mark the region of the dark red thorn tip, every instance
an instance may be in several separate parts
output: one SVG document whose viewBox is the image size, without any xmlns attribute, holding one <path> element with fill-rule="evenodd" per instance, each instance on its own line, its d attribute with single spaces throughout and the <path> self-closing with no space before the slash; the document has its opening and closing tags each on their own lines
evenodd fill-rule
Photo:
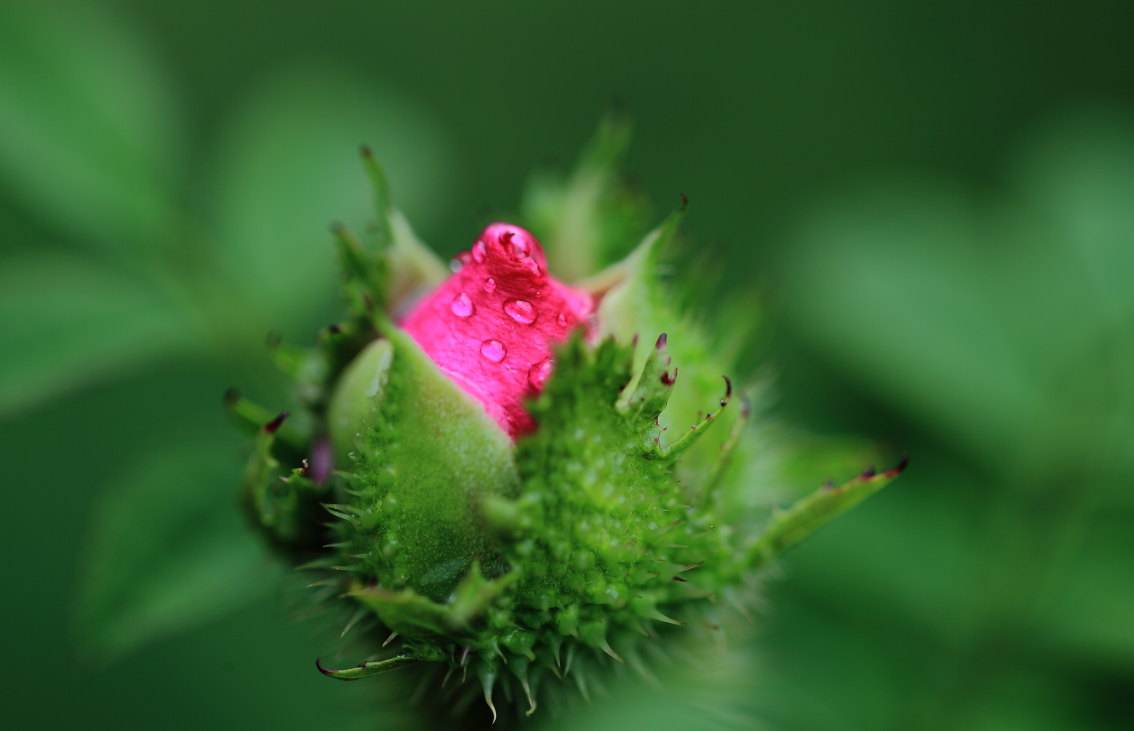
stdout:
<svg viewBox="0 0 1134 731">
<path fill-rule="evenodd" d="M 337 236 L 345 232 L 346 228 L 345 224 L 340 221 L 332 221 L 329 225 L 329 229 L 332 234 Z"/>
<path fill-rule="evenodd" d="M 909 461 L 908 455 L 903 455 L 898 464 L 886 471 L 886 476 L 891 477 L 895 477 L 901 474 L 908 467 Z"/>
<path fill-rule="evenodd" d="M 362 144 L 359 148 L 360 155 L 365 158 L 372 159 L 374 155 L 372 148 L 366 144 Z"/>
<path fill-rule="evenodd" d="M 235 405 L 240 400 L 241 396 L 240 392 L 234 387 L 229 387 L 224 392 L 223 397 L 224 403 L 230 406 Z"/>
<path fill-rule="evenodd" d="M 683 191 L 680 195 L 680 210 L 684 211 L 687 209 L 689 201 L 688 197 Z"/>
<path fill-rule="evenodd" d="M 864 470 L 861 476 L 863 479 L 867 479 L 872 478 L 878 473 L 873 465 Z"/>
<path fill-rule="evenodd" d="M 666 332 L 662 332 L 657 338 L 655 345 L 656 350 L 660 350 L 666 347 L 668 342 L 668 335 Z"/>
<path fill-rule="evenodd" d="M 635 332 L 632 338 L 632 347 L 636 347 L 638 345 L 639 339 L 639 334 Z"/>
<path fill-rule="evenodd" d="M 274 434 L 285 421 L 289 414 L 287 411 L 282 411 L 275 417 L 264 425 L 264 431 L 270 434 Z"/>
<path fill-rule="evenodd" d="M 341 326 L 337 323 L 332 323 L 327 327 L 327 331 L 332 335 L 336 335 L 341 334 L 342 330 Z"/>
<path fill-rule="evenodd" d="M 663 385 L 672 386 L 676 382 L 679 371 L 676 367 L 671 375 L 668 371 L 663 371 L 660 377 L 660 380 Z"/>
<path fill-rule="evenodd" d="M 320 658 L 316 657 L 315 663 L 317 670 L 322 674 L 328 677 L 335 677 L 335 671 L 327 668 L 322 664 Z"/>
<path fill-rule="evenodd" d="M 836 487 L 835 483 L 832 479 L 828 479 L 823 483 L 822 487 L 826 490 L 830 491 L 835 489 Z"/>
</svg>

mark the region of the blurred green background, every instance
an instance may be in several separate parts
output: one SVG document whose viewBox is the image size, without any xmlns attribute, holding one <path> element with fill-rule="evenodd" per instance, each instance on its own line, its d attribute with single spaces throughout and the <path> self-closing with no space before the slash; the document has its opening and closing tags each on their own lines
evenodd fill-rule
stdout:
<svg viewBox="0 0 1134 731">
<path fill-rule="evenodd" d="M 0 13 L 0 424 L 6 491 L 2 510 L 5 725 L 10 728 L 413 728 L 379 683 L 337 684 L 318 677 L 311 662 L 325 648 L 316 623 L 297 621 L 278 568 L 242 524 L 233 502 L 245 441 L 226 421 L 219 395 L 232 383 L 269 404 L 284 399 L 261 344 L 270 329 L 302 342 L 334 317 L 336 273 L 326 223 L 365 221 L 368 192 L 354 154 L 366 140 L 387 165 L 398 200 L 424 239 L 445 255 L 461 249 L 488 219 L 512 210 L 532 169 L 566 169 L 605 112 L 618 108 L 636 123 L 627 172 L 663 213 L 685 192 L 692 202 L 686 231 L 734 291 L 759 290 L 765 333 L 749 365 L 776 364 L 780 415 L 819 433 L 867 435 L 912 457 L 902 481 L 787 556 L 751 632 L 709 662 L 670 669 L 665 692 L 634 682 L 568 717 L 539 719 L 541 728 L 1036 729 L 1134 727 L 1134 48 L 1128 2 L 1026 3 L 449 3 L 5 3 Z"/>
</svg>

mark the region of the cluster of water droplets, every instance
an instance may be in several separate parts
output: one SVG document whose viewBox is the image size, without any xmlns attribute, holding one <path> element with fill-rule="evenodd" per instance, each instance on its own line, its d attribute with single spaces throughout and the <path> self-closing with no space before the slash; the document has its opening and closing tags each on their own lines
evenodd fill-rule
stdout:
<svg viewBox="0 0 1134 731">
<path fill-rule="evenodd" d="M 531 255 L 531 247 L 528 241 L 508 231 L 499 236 L 499 242 L 511 256 L 537 276 L 542 273 L 539 262 Z M 515 323 L 527 326 L 534 325 L 539 318 L 539 312 L 531 301 L 519 297 L 504 301 L 503 311 Z M 483 240 L 477 240 L 470 251 L 451 261 L 450 269 L 456 273 L 471 261 L 482 265 L 488 257 L 488 247 Z M 535 391 L 541 390 L 550 376 L 554 366 L 553 358 L 547 357 L 531 366 L 528 373 L 528 382 Z M 466 320 L 476 315 L 477 307 L 473 300 L 466 292 L 461 291 L 450 301 L 449 308 L 454 317 Z M 508 353 L 506 345 L 498 339 L 490 338 L 481 342 L 480 354 L 486 360 L 494 364 L 502 364 Z M 481 283 L 481 288 L 485 294 L 494 294 L 497 289 L 497 280 L 491 276 L 486 276 Z M 565 330 L 571 321 L 565 311 L 556 315 L 556 324 Z"/>
</svg>

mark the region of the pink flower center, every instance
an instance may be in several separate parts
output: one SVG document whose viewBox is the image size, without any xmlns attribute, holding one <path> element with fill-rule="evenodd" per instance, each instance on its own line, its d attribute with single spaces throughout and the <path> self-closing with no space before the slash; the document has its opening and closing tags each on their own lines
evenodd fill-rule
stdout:
<svg viewBox="0 0 1134 731">
<path fill-rule="evenodd" d="M 552 348 L 593 313 L 593 300 L 588 293 L 570 287 L 548 275 L 546 257 L 538 241 L 527 230 L 505 223 L 493 223 L 486 228 L 469 251 L 460 255 L 461 268 L 413 308 L 402 324 L 415 341 L 456 384 L 483 404 L 489 415 L 514 438 L 534 428 L 534 422 L 524 407 L 524 399 L 540 391 L 553 371 Z"/>
</svg>

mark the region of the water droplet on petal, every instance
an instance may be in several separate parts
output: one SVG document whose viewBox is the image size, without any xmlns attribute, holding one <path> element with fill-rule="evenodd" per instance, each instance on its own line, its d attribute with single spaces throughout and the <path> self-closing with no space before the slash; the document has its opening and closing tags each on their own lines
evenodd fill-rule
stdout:
<svg viewBox="0 0 1134 731">
<path fill-rule="evenodd" d="M 455 258 L 449 261 L 449 268 L 452 273 L 458 273 L 462 268 L 463 264 L 460 259 Z"/>
<path fill-rule="evenodd" d="M 557 317 L 557 322 L 560 327 L 566 327 L 568 324 L 568 319 L 564 312 L 560 312 Z"/>
<path fill-rule="evenodd" d="M 514 258 L 519 259 L 526 257 L 530 255 L 530 246 L 527 240 L 521 236 L 517 236 L 515 232 L 511 231 L 502 232 L 499 239 L 501 243 L 511 254 Z"/>
<path fill-rule="evenodd" d="M 493 363 L 499 363 L 503 361 L 507 353 L 505 346 L 501 341 L 494 339 L 489 339 L 482 342 L 480 350 L 482 356 Z"/>
<path fill-rule="evenodd" d="M 486 256 L 486 246 L 483 242 L 478 240 L 472 247 L 472 255 L 474 260 L 478 263 L 484 263 Z"/>
<path fill-rule="evenodd" d="M 475 311 L 475 306 L 466 293 L 462 292 L 453 298 L 450 304 L 450 309 L 455 316 L 462 318 L 467 318 L 473 315 Z"/>
<path fill-rule="evenodd" d="M 496 289 L 497 285 L 496 280 L 492 277 L 487 277 L 484 281 L 482 286 L 486 293 L 493 293 Z"/>
<path fill-rule="evenodd" d="M 520 324 L 530 325 L 537 319 L 537 313 L 534 307 L 530 302 L 520 299 L 507 301 L 504 306 L 504 310 L 509 317 Z"/>
<path fill-rule="evenodd" d="M 542 390 L 552 371 L 553 367 L 553 362 L 551 358 L 547 358 L 532 366 L 529 370 L 529 384 L 537 391 Z"/>
</svg>

